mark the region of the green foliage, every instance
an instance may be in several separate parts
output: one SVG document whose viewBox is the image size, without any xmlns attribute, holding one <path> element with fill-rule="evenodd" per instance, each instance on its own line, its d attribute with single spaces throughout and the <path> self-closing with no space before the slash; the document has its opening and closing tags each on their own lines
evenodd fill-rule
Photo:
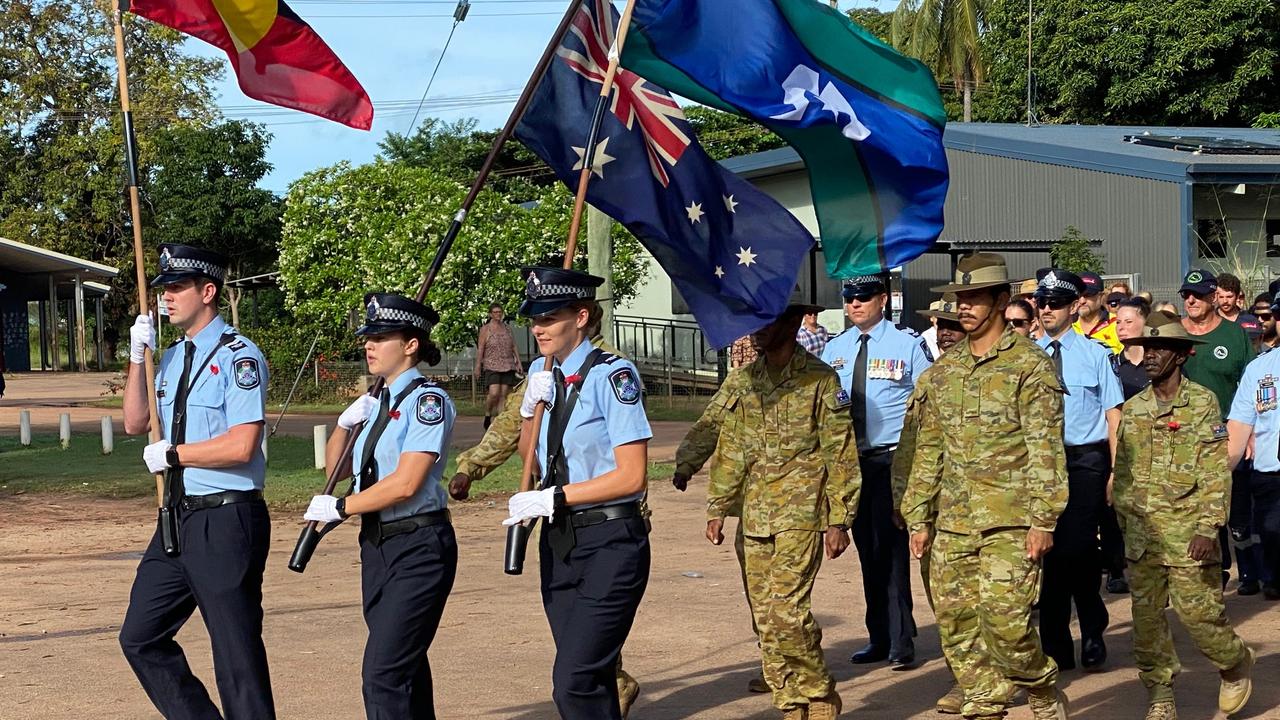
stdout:
<svg viewBox="0 0 1280 720">
<path fill-rule="evenodd" d="M 1075 272 L 1091 271 L 1101 273 L 1105 271 L 1104 256 L 1094 251 L 1088 238 L 1076 226 L 1068 226 L 1063 235 L 1050 249 L 1050 257 L 1052 266 Z"/>
<path fill-rule="evenodd" d="M 684 108 L 686 116 L 700 143 L 712 159 L 719 160 L 781 147 L 786 144 L 783 140 L 764 127 L 744 118 L 716 109 L 698 106 Z"/>
<path fill-rule="evenodd" d="M 967 112 L 975 85 L 984 81 L 986 70 L 982 43 L 989 21 L 990 5 L 997 0 L 899 0 L 899 4 L 892 17 L 891 30 L 892 46 L 924 62 L 942 83 L 949 78 L 964 98 L 960 113 L 964 120 L 970 119 Z"/>
<path fill-rule="evenodd" d="M 411 137 L 390 131 L 379 145 L 384 159 L 409 166 L 429 169 L 468 184 L 476 177 L 498 132 L 476 130 L 478 122 L 472 117 L 448 123 L 436 118 L 426 118 Z M 558 181 L 550 168 L 518 141 L 510 141 L 502 145 L 486 185 L 500 193 L 526 194 L 531 186 L 547 186 Z"/>
<path fill-rule="evenodd" d="M 430 169 L 380 161 L 356 168 L 344 163 L 310 172 L 292 186 L 287 196 L 279 265 L 288 308 L 306 325 L 345 327 L 349 313 L 360 308 L 364 292 L 384 290 L 412 295 L 417 289 L 452 218 L 445 209 L 458 207 L 467 189 L 459 181 Z M 509 314 L 517 310 L 524 286 L 520 266 L 559 262 L 567 234 L 572 198 L 557 184 L 514 199 L 488 189 L 481 192 L 428 297 L 442 318 L 432 337 L 445 351 L 469 347 L 491 301 L 503 302 Z M 645 271 L 637 240 L 615 233 L 614 296 L 618 302 L 632 296 Z M 574 262 L 585 266 L 585 237 Z"/>
<path fill-rule="evenodd" d="M 852 20 L 870 32 L 886 44 L 892 45 L 892 35 L 893 13 L 886 13 L 876 8 L 866 7 L 859 7 L 848 10 L 846 14 Z"/>
<path fill-rule="evenodd" d="M 1264 128 L 1269 128 L 1273 129 L 1280 128 L 1280 112 L 1265 112 L 1257 115 L 1251 124 L 1252 127 L 1261 129 Z"/>
<path fill-rule="evenodd" d="M 1259 114 L 1277 107 L 1277 66 L 1280 56 L 1280 14 L 1273 0 L 1037 0 L 1032 31 L 1037 93 L 1036 109 L 1041 122 L 1192 125 L 1249 125 Z M 1027 43 L 1027 4 L 1025 0 L 993 0 L 991 31 L 983 38 L 991 69 L 990 80 L 996 98 L 980 117 L 996 121 L 1019 121 L 1025 114 Z"/>
</svg>

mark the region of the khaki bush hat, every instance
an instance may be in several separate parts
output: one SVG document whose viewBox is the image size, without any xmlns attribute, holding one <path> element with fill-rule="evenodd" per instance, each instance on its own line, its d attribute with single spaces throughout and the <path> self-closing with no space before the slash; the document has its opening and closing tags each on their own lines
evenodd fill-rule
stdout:
<svg viewBox="0 0 1280 720">
<path fill-rule="evenodd" d="M 965 256 L 958 262 L 953 284 L 930 288 L 935 293 L 954 293 L 1010 284 L 1007 265 L 1003 257 L 999 254 L 978 252 Z"/>
<path fill-rule="evenodd" d="M 1127 346 L 1171 345 L 1186 348 L 1206 343 L 1205 341 L 1188 333 L 1182 324 L 1178 316 L 1166 311 L 1156 311 L 1151 313 L 1147 320 L 1147 325 L 1142 336 L 1138 337 L 1125 339 L 1120 342 Z"/>
</svg>

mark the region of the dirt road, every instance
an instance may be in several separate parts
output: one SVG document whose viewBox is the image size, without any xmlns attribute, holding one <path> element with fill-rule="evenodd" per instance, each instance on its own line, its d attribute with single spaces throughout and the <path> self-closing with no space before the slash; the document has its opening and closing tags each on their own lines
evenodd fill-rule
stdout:
<svg viewBox="0 0 1280 720">
<path fill-rule="evenodd" d="M 89 717 L 141 719 L 157 717 L 120 654 L 116 639 L 137 560 L 153 528 L 147 502 L 93 502 L 71 497 L 13 497 L 0 519 L 0 714 L 6 720 L 63 720 Z M 731 547 L 711 547 L 701 536 L 703 525 L 701 480 L 686 494 L 677 493 L 662 479 L 654 479 L 654 559 L 650 585 L 625 653 L 627 667 L 642 683 L 642 695 L 631 717 L 637 720 L 776 718 L 767 697 L 744 692 L 759 664 Z M 539 602 L 536 571 L 514 579 L 501 573 L 503 503 L 478 502 L 454 506 L 461 551 L 458 579 L 431 654 L 439 715 L 446 718 L 555 718 L 550 699 L 551 638 Z M 299 528 L 294 518 L 277 515 L 265 591 L 265 633 L 280 718 L 361 718 L 359 671 L 365 632 L 360 615 L 356 529 L 345 526 L 325 540 L 306 575 L 296 575 L 284 567 Z M 932 618 L 917 587 L 918 652 L 925 664 L 910 672 L 891 672 L 885 665 L 852 667 L 846 658 L 865 642 L 856 555 L 848 554 L 824 566 L 815 591 L 815 608 L 825 635 L 824 643 L 850 718 L 936 718 L 932 702 L 948 688 Z M 1065 684 L 1076 719 L 1141 718 L 1146 700 L 1131 663 L 1128 596 L 1107 596 L 1112 615 L 1109 671 L 1097 674 L 1065 673 Z M 1254 699 L 1242 718 L 1279 718 L 1280 685 L 1272 681 L 1280 668 L 1280 605 L 1229 594 L 1229 612 L 1261 656 Z M 1182 719 L 1213 718 L 1218 678 L 1177 630 L 1185 672 L 1177 684 Z M 214 692 L 207 634 L 197 619 L 178 635 L 196 672 Z M 1022 705 L 1010 717 L 1025 720 L 1030 712 Z"/>
</svg>

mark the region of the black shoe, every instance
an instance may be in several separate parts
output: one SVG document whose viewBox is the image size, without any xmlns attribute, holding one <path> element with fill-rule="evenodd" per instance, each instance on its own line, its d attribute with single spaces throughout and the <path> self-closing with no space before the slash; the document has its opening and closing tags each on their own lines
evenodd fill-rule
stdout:
<svg viewBox="0 0 1280 720">
<path fill-rule="evenodd" d="M 1243 596 L 1250 596 L 1258 594 L 1261 590 L 1259 582 L 1255 580 L 1247 580 L 1241 582 L 1237 589 L 1237 594 Z"/>
<path fill-rule="evenodd" d="M 483 429 L 486 430 L 490 428 L 491 422 L 491 416 L 486 415 L 483 420 Z"/>
<path fill-rule="evenodd" d="M 1081 664 L 1085 670 L 1095 670 L 1100 669 L 1107 659 L 1107 651 L 1104 641 L 1100 638 L 1086 638 L 1082 640 L 1081 659 Z"/>
<path fill-rule="evenodd" d="M 1121 575 L 1115 575 L 1108 580 L 1106 584 L 1106 591 L 1110 594 L 1129 594 L 1130 588 L 1126 579 Z"/>
<path fill-rule="evenodd" d="M 891 670 L 902 671 L 914 669 L 916 666 L 914 651 L 910 650 L 897 655 L 892 655 L 887 659 L 891 665 Z"/>
<path fill-rule="evenodd" d="M 871 643 L 851 655 L 850 662 L 854 664 L 866 664 L 880 662 L 888 659 L 888 648 Z"/>
<path fill-rule="evenodd" d="M 1272 601 L 1280 600 L 1280 588 L 1273 584 L 1268 584 L 1263 586 L 1262 590 L 1265 600 Z"/>
</svg>

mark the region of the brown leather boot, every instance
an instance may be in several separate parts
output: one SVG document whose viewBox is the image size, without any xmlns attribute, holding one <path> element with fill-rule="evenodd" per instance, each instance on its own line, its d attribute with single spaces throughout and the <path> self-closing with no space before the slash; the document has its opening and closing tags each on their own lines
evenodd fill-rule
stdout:
<svg viewBox="0 0 1280 720">
<path fill-rule="evenodd" d="M 964 700 L 964 690 L 957 684 L 953 684 L 950 690 L 938 700 L 935 707 L 936 711 L 942 714 L 961 714 Z"/>
<path fill-rule="evenodd" d="M 1044 689 L 1028 690 L 1028 699 L 1034 720 L 1068 720 L 1067 697 L 1055 687 Z"/>
<path fill-rule="evenodd" d="M 1177 715 L 1175 706 L 1172 701 L 1158 701 L 1150 705 L 1144 720 L 1177 720 Z"/>
<path fill-rule="evenodd" d="M 617 674 L 617 680 L 619 703 L 621 714 L 624 720 L 627 718 L 629 711 L 639 694 L 639 683 L 623 669 L 619 668 Z"/>
<path fill-rule="evenodd" d="M 808 720 L 808 706 L 802 705 L 783 710 L 782 720 Z"/>
<path fill-rule="evenodd" d="M 836 720 L 838 717 L 842 708 L 842 702 L 838 693 L 833 689 L 828 695 L 822 698 L 810 701 L 808 716 L 809 720 Z"/>
</svg>

